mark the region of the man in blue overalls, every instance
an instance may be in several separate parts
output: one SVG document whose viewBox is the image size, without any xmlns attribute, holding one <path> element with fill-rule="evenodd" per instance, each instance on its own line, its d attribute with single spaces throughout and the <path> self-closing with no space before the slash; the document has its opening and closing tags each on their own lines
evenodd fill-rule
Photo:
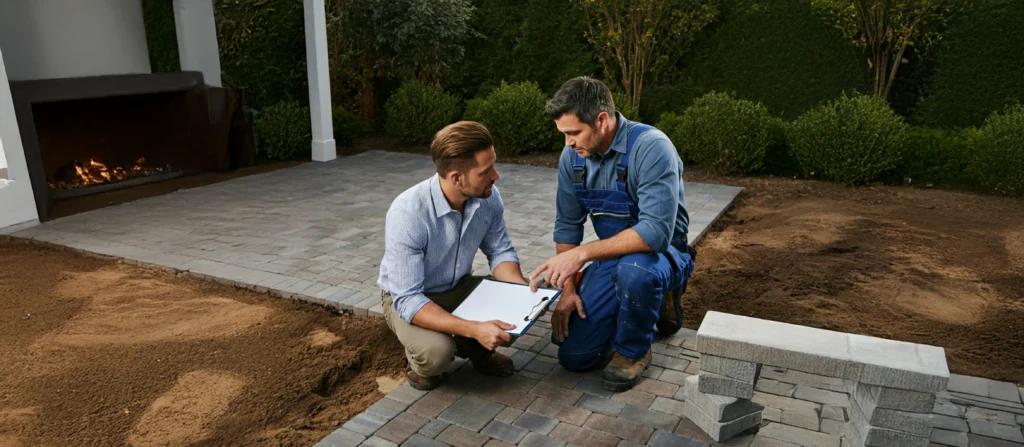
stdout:
<svg viewBox="0 0 1024 447">
<path fill-rule="evenodd" d="M 654 330 L 671 335 L 683 325 L 680 297 L 693 270 L 695 253 L 687 246 L 688 214 L 684 202 L 683 163 L 670 139 L 657 128 L 628 120 L 616 111 L 609 89 L 601 82 L 586 76 L 568 80 L 547 104 L 546 112 L 567 139 L 559 164 L 554 237 L 557 255 L 538 267 L 531 276 L 531 285 L 543 280 L 563 291 L 552 317 L 553 342 L 559 345 L 559 362 L 569 371 L 586 371 L 603 366 L 603 387 L 613 391 L 626 391 L 634 386 L 650 362 Z M 584 224 L 589 214 L 599 241 L 582 245 Z M 578 276 L 580 269 L 590 261 L 590 265 Z"/>
</svg>

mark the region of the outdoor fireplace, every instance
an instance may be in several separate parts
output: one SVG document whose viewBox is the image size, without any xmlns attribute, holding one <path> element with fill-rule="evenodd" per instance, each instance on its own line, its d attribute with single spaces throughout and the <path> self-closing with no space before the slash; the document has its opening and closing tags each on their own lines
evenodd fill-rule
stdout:
<svg viewBox="0 0 1024 447">
<path fill-rule="evenodd" d="M 206 86 L 199 72 L 104 76 L 10 82 L 40 220 L 45 220 L 54 201 L 137 186 L 195 173 L 227 170 L 252 165 L 254 149 L 250 126 L 245 120 L 240 92 Z"/>
</svg>

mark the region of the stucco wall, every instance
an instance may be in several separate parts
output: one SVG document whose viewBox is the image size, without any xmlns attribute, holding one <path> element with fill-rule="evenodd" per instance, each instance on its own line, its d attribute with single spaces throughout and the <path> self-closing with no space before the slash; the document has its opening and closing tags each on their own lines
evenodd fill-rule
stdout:
<svg viewBox="0 0 1024 447">
<path fill-rule="evenodd" d="M 8 165 L 7 179 L 0 179 L 0 232 L 15 225 L 22 227 L 27 224 L 38 223 L 38 216 L 18 126 L 14 113 L 13 103 L 6 73 L 2 48 L 0 48 L 0 143 L 3 147 L 2 151 Z"/>
<path fill-rule="evenodd" d="M 150 69 L 141 0 L 0 0 L 0 48 L 5 54 L 8 77 L 12 80 L 23 80 L 118 74 L 151 73 Z"/>
</svg>

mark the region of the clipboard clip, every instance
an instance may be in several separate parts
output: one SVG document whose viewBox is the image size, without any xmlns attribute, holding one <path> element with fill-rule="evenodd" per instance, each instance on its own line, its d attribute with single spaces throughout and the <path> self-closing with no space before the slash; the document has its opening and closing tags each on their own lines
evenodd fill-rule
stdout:
<svg viewBox="0 0 1024 447">
<path fill-rule="evenodd" d="M 530 316 L 534 313 L 538 306 L 542 306 L 548 299 L 549 301 L 549 297 L 545 296 L 536 304 L 531 308 L 531 313 L 526 316 L 525 316 L 523 321 L 528 321 L 530 320 Z"/>
</svg>

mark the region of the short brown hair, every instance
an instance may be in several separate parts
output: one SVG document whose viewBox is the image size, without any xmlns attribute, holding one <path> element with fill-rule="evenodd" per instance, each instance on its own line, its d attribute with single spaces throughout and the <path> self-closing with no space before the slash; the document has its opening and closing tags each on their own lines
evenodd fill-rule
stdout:
<svg viewBox="0 0 1024 447">
<path fill-rule="evenodd" d="M 457 170 L 464 172 L 475 165 L 474 155 L 479 151 L 490 149 L 493 145 L 493 139 L 487 128 L 478 122 L 468 121 L 460 121 L 449 125 L 437 132 L 431 144 L 430 150 L 437 172 L 443 176 L 452 170 Z"/>
</svg>

